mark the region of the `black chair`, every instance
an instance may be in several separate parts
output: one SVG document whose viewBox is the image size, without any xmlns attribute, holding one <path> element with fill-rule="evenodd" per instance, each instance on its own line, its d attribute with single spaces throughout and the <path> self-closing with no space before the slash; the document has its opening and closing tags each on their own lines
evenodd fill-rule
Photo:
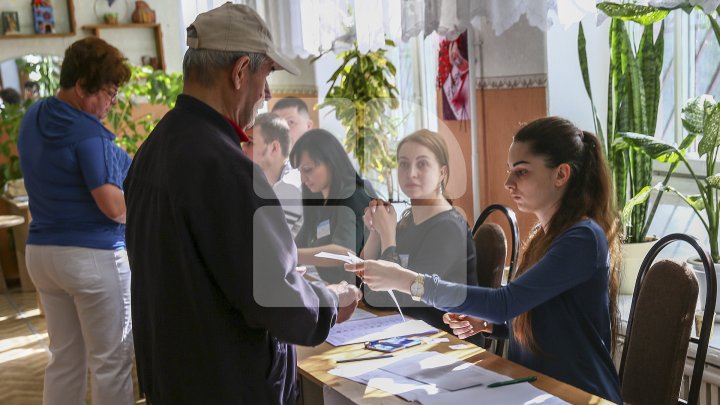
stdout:
<svg viewBox="0 0 720 405">
<path fill-rule="evenodd" d="M 485 220 L 495 211 L 500 211 L 508 220 L 512 236 L 510 262 L 507 281 L 511 280 L 514 274 L 519 250 L 519 231 L 516 216 L 513 210 L 500 204 L 493 204 L 483 210 L 475 223 L 472 232 L 476 250 L 476 269 L 479 287 L 500 288 L 502 284 L 502 278 L 506 260 L 507 250 L 507 244 L 505 234 L 499 225 L 492 223 L 484 224 Z M 504 345 L 504 340 L 497 340 L 495 354 L 503 355 Z M 489 340 L 485 347 L 489 349 Z"/>
<path fill-rule="evenodd" d="M 696 239 L 688 235 L 679 233 L 665 236 L 657 242 L 644 259 L 636 281 L 625 337 L 619 372 L 623 400 L 628 403 L 657 405 L 683 403 L 694 405 L 698 403 L 699 394 L 714 315 L 716 296 L 716 276 L 710 255 L 701 248 Z M 669 244 L 676 241 L 684 241 L 690 244 L 698 254 L 704 266 L 707 289 L 700 338 L 690 337 L 698 293 L 697 279 L 687 264 L 664 259 L 652 265 L 659 252 Z M 697 344 L 695 360 L 687 403 L 678 399 L 688 346 L 690 342 Z"/>
</svg>

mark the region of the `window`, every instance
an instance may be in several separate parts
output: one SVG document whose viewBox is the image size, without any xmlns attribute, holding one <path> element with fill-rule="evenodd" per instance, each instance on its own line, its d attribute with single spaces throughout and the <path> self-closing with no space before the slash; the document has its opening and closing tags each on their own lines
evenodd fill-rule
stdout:
<svg viewBox="0 0 720 405">
<path fill-rule="evenodd" d="M 657 134 L 666 141 L 680 142 L 684 136 L 680 115 L 682 107 L 688 99 L 704 94 L 710 94 L 716 99 L 720 98 L 720 47 L 711 27 L 708 17 L 702 12 L 694 11 L 689 15 L 680 10 L 675 10 L 665 20 L 665 52 L 661 83 L 662 94 Z"/>
</svg>

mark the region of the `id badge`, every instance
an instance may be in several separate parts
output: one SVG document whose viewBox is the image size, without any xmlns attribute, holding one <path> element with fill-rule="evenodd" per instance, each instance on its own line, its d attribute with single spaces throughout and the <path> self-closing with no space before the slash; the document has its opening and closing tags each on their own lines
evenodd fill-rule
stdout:
<svg viewBox="0 0 720 405">
<path fill-rule="evenodd" d="M 330 221 L 331 220 L 327 219 L 325 220 L 320 222 L 317 227 L 316 232 L 316 236 L 317 240 L 319 240 L 330 235 Z"/>
<path fill-rule="evenodd" d="M 408 266 L 409 258 L 409 254 L 399 254 L 400 261 L 401 266 L 407 268 Z"/>
</svg>

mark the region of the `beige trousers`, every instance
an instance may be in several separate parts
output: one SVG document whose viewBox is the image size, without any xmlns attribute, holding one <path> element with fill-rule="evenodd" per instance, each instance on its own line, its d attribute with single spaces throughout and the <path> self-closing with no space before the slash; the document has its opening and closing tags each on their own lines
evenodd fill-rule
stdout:
<svg viewBox="0 0 720 405">
<path fill-rule="evenodd" d="M 126 250 L 105 250 L 76 247 L 27 245 L 26 260 L 29 273 L 38 291 L 45 310 L 50 346 L 51 358 L 45 372 L 43 405 L 85 405 L 87 369 L 91 370 L 92 405 L 128 405 L 134 403 L 132 380 L 132 327 L 130 307 L 130 283 L 131 277 Z"/>
</svg>

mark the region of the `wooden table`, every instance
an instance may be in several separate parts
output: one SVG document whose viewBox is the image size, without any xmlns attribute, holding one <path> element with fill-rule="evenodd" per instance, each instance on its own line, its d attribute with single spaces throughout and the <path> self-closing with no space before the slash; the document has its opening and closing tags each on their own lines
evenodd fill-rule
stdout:
<svg viewBox="0 0 720 405">
<path fill-rule="evenodd" d="M 31 217 L 27 201 L 17 201 L 4 196 L 2 198 L 7 204 L 11 214 L 23 217 L 25 222 L 15 228 L 14 227 L 15 245 L 15 251 L 20 278 L 21 288 L 23 292 L 30 292 L 36 290 L 28 273 L 25 260 L 25 250 L 29 229 L 29 225 Z"/>
<path fill-rule="evenodd" d="M 406 405 L 410 403 L 399 397 L 338 376 L 331 375 L 327 372 L 336 367 L 336 360 L 381 354 L 366 349 L 360 344 L 335 347 L 326 342 L 316 347 L 297 347 L 298 361 L 298 368 L 302 389 L 302 403 L 306 405 L 323 404 L 323 386 L 327 386 L 353 402 L 360 404 Z M 585 392 L 579 389 L 514 363 L 476 346 L 460 340 L 444 332 L 440 332 L 429 337 L 449 337 L 449 343 L 423 344 L 416 347 L 402 350 L 407 353 L 413 352 L 436 351 L 477 365 L 492 371 L 516 378 L 532 375 L 537 376 L 538 380 L 532 384 L 536 387 L 554 395 L 572 404 L 611 404 L 613 403 Z M 462 343 L 468 344 L 468 348 L 460 350 L 452 350 L 448 346 Z M 482 403 L 480 398 L 478 403 Z"/>
<path fill-rule="evenodd" d="M 26 222 L 23 217 L 16 215 L 0 215 L 0 229 L 13 228 Z M 5 275 L 1 267 L 0 268 L 0 292 L 3 292 L 7 290 Z M 17 240 L 17 231 L 15 234 Z"/>
</svg>

